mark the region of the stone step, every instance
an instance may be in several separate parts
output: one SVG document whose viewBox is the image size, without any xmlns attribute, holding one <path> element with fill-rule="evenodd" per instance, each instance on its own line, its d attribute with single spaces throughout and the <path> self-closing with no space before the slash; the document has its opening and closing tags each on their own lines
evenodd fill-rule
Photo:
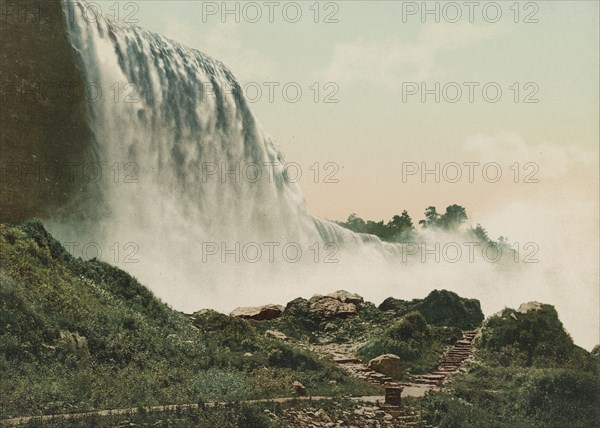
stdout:
<svg viewBox="0 0 600 428">
<path fill-rule="evenodd" d="M 418 384 L 433 385 L 437 385 L 441 382 L 438 380 L 434 380 L 428 379 L 418 378 L 413 380 L 413 383 Z"/>
<path fill-rule="evenodd" d="M 333 357 L 333 362 L 337 364 L 360 364 L 361 360 L 357 358 L 347 357 Z"/>
<path fill-rule="evenodd" d="M 426 374 L 428 375 L 423 375 L 419 377 L 423 379 L 434 380 L 441 380 L 445 379 L 446 376 L 445 376 L 441 374 Z"/>
</svg>

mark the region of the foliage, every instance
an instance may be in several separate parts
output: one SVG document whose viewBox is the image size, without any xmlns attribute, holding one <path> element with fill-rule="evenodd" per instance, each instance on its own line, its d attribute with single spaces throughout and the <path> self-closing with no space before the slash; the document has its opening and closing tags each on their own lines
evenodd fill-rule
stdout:
<svg viewBox="0 0 600 428">
<path fill-rule="evenodd" d="M 539 309 L 524 313 L 508 309 L 503 310 L 499 316 L 495 316 L 488 319 L 482 333 L 481 347 L 496 354 L 497 362 L 505 364 L 516 364 L 528 367 L 533 365 L 545 367 L 554 366 L 561 366 L 570 358 L 577 358 L 577 350 L 571 338 L 565 330 L 554 307 L 549 305 L 542 305 Z"/>
<path fill-rule="evenodd" d="M 365 220 L 352 213 L 345 222 L 338 221 L 337 224 L 357 233 L 364 233 L 374 235 L 387 242 L 409 242 L 415 238 L 415 229 L 412 219 L 405 209 L 400 215 L 395 215 L 386 224 L 383 219 L 379 221 Z M 468 219 L 466 209 L 460 205 L 454 204 L 447 207 L 443 214 L 439 214 L 435 206 L 429 206 L 425 211 L 424 218 L 417 223 L 424 229 L 439 230 L 455 233 L 461 232 L 462 226 Z M 485 245 L 500 246 L 504 251 L 509 249 L 507 238 L 501 237 L 496 241 L 491 240 L 486 231 L 479 223 L 475 228 L 469 227 L 465 233 L 470 237 Z"/>
<path fill-rule="evenodd" d="M 466 427 L 517 427 L 561 428 L 566 426 L 581 428 L 595 426 L 600 418 L 600 408 L 597 404 L 600 398 L 600 366 L 596 355 L 575 346 L 563 327 L 554 308 L 549 305 L 542 305 L 536 309 L 523 312 L 507 309 L 486 321 L 475 362 L 470 365 L 468 372 L 454 376 L 449 385 L 449 393 L 436 393 L 427 396 L 422 403 L 425 414 L 429 422 L 441 428 Z"/>
<path fill-rule="evenodd" d="M 399 356 L 405 369 L 412 374 L 421 374 L 431 371 L 439 362 L 445 346 L 460 338 L 460 333 L 458 329 L 430 327 L 421 313 L 414 311 L 395 321 L 387 328 L 367 342 L 364 346 L 359 349 L 359 355 L 366 361 L 381 355 L 390 353 Z"/>
<path fill-rule="evenodd" d="M 351 230 L 357 233 L 365 233 L 374 235 L 385 241 L 396 242 L 402 242 L 410 239 L 411 234 L 414 229 L 412 219 L 405 209 L 401 215 L 395 215 L 391 220 L 386 223 L 382 220 L 378 222 L 370 220 L 365 221 L 359 217 L 354 213 L 349 216 L 346 222 L 336 222 L 341 226 Z"/>
<path fill-rule="evenodd" d="M 383 311 L 391 311 L 397 316 L 403 316 L 412 311 L 419 311 L 425 318 L 427 323 L 438 326 L 448 326 L 457 327 L 464 330 L 475 328 L 480 325 L 484 318 L 479 301 L 475 299 L 462 298 L 453 292 L 445 290 L 433 290 L 428 296 L 423 299 L 414 299 L 411 301 L 405 301 L 392 298 L 386 299 L 378 308 Z"/>
</svg>

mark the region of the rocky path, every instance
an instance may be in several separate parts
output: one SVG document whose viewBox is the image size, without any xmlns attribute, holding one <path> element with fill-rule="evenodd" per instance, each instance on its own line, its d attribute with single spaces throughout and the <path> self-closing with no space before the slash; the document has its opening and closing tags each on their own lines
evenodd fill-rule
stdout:
<svg viewBox="0 0 600 428">
<path fill-rule="evenodd" d="M 313 408 L 303 409 L 289 409 L 285 411 L 283 417 L 288 426 L 296 428 L 314 428 L 321 427 L 326 428 L 341 427 L 352 427 L 361 428 L 365 427 L 392 428 L 434 428 L 422 422 L 422 418 L 416 410 L 407 407 L 399 408 L 391 408 L 379 405 L 362 403 L 351 409 L 343 409 L 326 412 L 322 409 Z"/>
<path fill-rule="evenodd" d="M 315 345 L 311 347 L 312 351 L 329 356 L 335 364 L 352 376 L 374 384 L 383 385 L 395 383 L 404 386 L 403 396 L 423 396 L 426 391 L 440 387 L 450 376 L 458 371 L 473 355 L 474 342 L 479 330 L 463 331 L 462 337 L 445 352 L 440 363 L 436 369 L 428 374 L 418 376 L 410 382 L 393 382 L 392 378 L 368 368 L 356 355 L 357 346 L 343 344 Z"/>
<path fill-rule="evenodd" d="M 341 344 L 328 344 L 326 345 L 312 345 L 309 349 L 314 352 L 329 357 L 338 366 L 344 370 L 353 377 L 361 379 L 371 383 L 383 385 L 392 381 L 392 378 L 377 372 L 367 367 L 356 355 L 356 351 L 359 345 Z"/>
</svg>

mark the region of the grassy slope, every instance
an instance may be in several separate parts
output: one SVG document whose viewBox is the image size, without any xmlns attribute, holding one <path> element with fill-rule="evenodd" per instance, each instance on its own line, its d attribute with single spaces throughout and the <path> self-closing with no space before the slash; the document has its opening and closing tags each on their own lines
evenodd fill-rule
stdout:
<svg viewBox="0 0 600 428">
<path fill-rule="evenodd" d="M 176 312 L 155 298 L 151 292 L 126 273 L 102 262 L 75 259 L 34 220 L 18 227 L 0 226 L 0 417 L 106 408 L 226 399 L 241 399 L 291 395 L 291 382 L 297 380 L 303 383 L 311 394 L 373 393 L 371 386 L 347 377 L 328 362 L 288 345 L 264 337 L 245 321 L 223 317 L 218 329 L 213 328 L 211 320 L 196 320 L 194 325 L 186 315 Z M 86 345 L 76 346 L 72 341 L 61 339 L 61 333 L 68 336 L 72 333 L 85 337 Z"/>
<path fill-rule="evenodd" d="M 424 404 L 429 420 L 441 428 L 495 427 L 500 428 L 518 427 L 561 428 L 565 427 L 584 428 L 597 426 L 600 419 L 600 359 L 598 352 L 590 353 L 576 346 L 564 329 L 554 308 L 544 304 L 541 309 L 523 314 L 507 308 L 499 316 L 487 320 L 482 331 L 483 337 L 479 343 L 476 363 L 471 365 L 468 373 L 457 375 L 452 381 L 450 394 L 435 394 L 427 397 Z"/>
</svg>

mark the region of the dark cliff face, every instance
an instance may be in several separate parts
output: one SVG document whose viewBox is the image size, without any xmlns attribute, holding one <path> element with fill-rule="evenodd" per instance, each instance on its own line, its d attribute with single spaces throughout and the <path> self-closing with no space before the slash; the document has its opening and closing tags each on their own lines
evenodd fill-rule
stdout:
<svg viewBox="0 0 600 428">
<path fill-rule="evenodd" d="M 86 197 L 93 183 L 83 176 L 83 167 L 93 164 L 92 135 L 85 122 L 86 106 L 82 81 L 66 31 L 65 17 L 60 0 L 31 1 L 27 0 L 0 0 L 0 87 L 1 91 L 0 118 L 0 222 L 17 223 L 34 216 L 45 218 L 68 212 L 72 215 L 78 199 Z"/>
</svg>

